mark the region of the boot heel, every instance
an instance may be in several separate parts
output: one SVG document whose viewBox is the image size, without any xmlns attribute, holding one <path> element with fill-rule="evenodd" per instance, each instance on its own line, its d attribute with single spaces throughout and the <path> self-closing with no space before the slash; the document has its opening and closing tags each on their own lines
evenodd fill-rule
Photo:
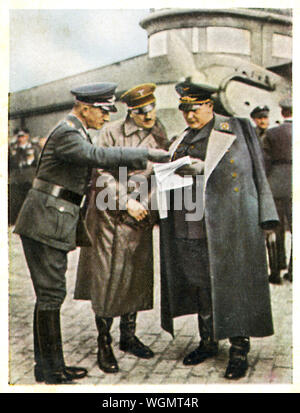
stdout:
<svg viewBox="0 0 300 413">
<path fill-rule="evenodd" d="M 41 367 L 37 365 L 35 365 L 34 368 L 34 374 L 36 382 L 44 382 L 44 375 Z"/>
</svg>

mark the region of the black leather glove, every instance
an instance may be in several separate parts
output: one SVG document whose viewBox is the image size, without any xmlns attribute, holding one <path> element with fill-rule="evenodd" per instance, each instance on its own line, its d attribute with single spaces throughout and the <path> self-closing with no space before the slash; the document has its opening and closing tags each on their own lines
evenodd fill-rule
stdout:
<svg viewBox="0 0 300 413">
<path fill-rule="evenodd" d="M 153 162 L 164 163 L 168 162 L 170 160 L 171 156 L 169 152 L 165 150 L 161 149 L 148 148 L 148 159 Z"/>
<path fill-rule="evenodd" d="M 204 170 L 204 161 L 201 160 L 196 158 L 191 158 L 191 164 L 187 165 L 184 165 L 176 170 L 175 173 L 181 175 L 179 176 L 184 176 L 188 175 L 190 176 L 194 176 L 198 175 L 203 174 Z"/>
</svg>

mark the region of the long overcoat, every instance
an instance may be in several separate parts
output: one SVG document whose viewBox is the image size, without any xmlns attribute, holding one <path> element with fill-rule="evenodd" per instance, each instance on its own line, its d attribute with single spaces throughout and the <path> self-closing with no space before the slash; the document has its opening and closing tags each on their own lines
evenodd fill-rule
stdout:
<svg viewBox="0 0 300 413">
<path fill-rule="evenodd" d="M 88 208 L 86 221 L 88 230 L 93 242 L 93 247 L 81 247 L 74 298 L 78 299 L 91 300 L 93 309 L 97 315 L 105 317 L 113 317 L 132 312 L 150 309 L 153 307 L 153 258 L 152 235 L 153 225 L 157 219 L 157 214 L 151 212 L 150 217 L 140 222 L 135 221 L 125 210 L 120 210 L 124 205 L 126 197 L 135 197 L 133 186 L 127 186 L 127 178 L 125 184 L 120 181 L 117 171 L 105 172 L 100 170 L 96 174 Z M 162 125 L 158 121 L 151 130 L 141 129 L 128 117 L 125 122 L 120 120 L 111 123 L 100 133 L 98 144 L 103 147 L 120 146 L 128 147 L 167 148 L 169 143 Z M 94 185 L 98 175 L 105 181 L 105 191 L 116 199 L 116 209 L 101 210 L 96 207 L 97 198 L 103 188 Z M 145 171 L 128 171 L 128 178 L 132 178 L 138 174 L 150 179 L 152 168 L 150 163 Z M 151 189 L 149 181 L 149 191 L 141 202 L 147 207 Z"/>
<path fill-rule="evenodd" d="M 265 336 L 273 334 L 273 330 L 267 270 L 265 243 L 263 228 L 271 228 L 277 225 L 278 218 L 272 195 L 266 178 L 261 150 L 253 128 L 248 120 L 233 118 L 222 119 L 216 114 L 214 127 L 210 135 L 205 161 L 204 176 L 203 204 L 209 256 L 214 336 L 216 340 L 236 336 Z M 160 230 L 161 240 L 161 315 L 162 327 L 173 335 L 173 317 L 194 313 L 198 313 L 197 293 L 195 287 L 189 285 L 178 269 L 174 247 L 174 233 L 172 211 L 169 211 L 168 218 L 161 220 Z M 183 137 L 181 136 L 172 145 L 171 150 L 176 148 Z M 196 144 L 193 157 L 197 157 Z"/>
</svg>

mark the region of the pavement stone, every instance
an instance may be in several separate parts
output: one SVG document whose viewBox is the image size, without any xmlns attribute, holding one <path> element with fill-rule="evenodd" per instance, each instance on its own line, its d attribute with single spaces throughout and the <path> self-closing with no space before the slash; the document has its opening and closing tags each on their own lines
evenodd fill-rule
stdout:
<svg viewBox="0 0 300 413">
<path fill-rule="evenodd" d="M 174 321 L 175 333 L 174 338 L 160 328 L 159 256 L 158 252 L 158 228 L 154 229 L 154 249 L 155 255 L 154 310 L 139 313 L 137 323 L 137 336 L 154 350 L 156 357 L 146 360 L 137 358 L 118 349 L 119 341 L 119 318 L 114 319 L 111 332 L 114 352 L 119 364 L 120 371 L 116 374 L 106 374 L 97 367 L 97 332 L 90 302 L 73 300 L 79 248 L 68 255 L 67 287 L 68 291 L 61 313 L 62 334 L 66 363 L 85 366 L 89 372 L 87 377 L 74 383 L 75 386 L 91 386 L 96 389 L 111 385 L 120 391 L 124 385 L 157 385 L 160 391 L 164 385 L 180 385 L 180 390 L 185 385 L 233 385 L 231 381 L 224 379 L 223 375 L 227 364 L 229 347 L 228 339 L 221 341 L 219 355 L 198 366 L 183 366 L 182 361 L 183 357 L 197 346 L 199 341 L 196 315 L 183 316 Z M 9 386 L 20 386 L 25 385 L 29 388 L 36 385 L 33 374 L 33 358 L 32 318 L 35 301 L 35 297 L 19 237 L 9 228 L 9 255 L 10 259 L 9 268 L 9 376 L 8 380 Z M 262 338 L 252 338 L 249 359 L 249 369 L 246 376 L 238 381 L 238 385 L 255 384 L 276 385 L 283 384 L 292 385 L 293 366 L 292 359 L 293 354 L 292 315 L 293 284 L 285 280 L 282 285 L 270 285 L 275 332 L 273 336 Z"/>
</svg>

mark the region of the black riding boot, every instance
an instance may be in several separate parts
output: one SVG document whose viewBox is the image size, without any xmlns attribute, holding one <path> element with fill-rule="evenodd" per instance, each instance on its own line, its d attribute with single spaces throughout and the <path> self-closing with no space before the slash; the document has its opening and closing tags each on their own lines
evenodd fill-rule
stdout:
<svg viewBox="0 0 300 413">
<path fill-rule="evenodd" d="M 120 349 L 123 351 L 128 352 L 138 357 L 147 359 L 151 358 L 155 355 L 150 348 L 142 343 L 135 335 L 137 313 L 127 313 L 129 314 L 122 315 L 120 321 Z"/>
<path fill-rule="evenodd" d="M 276 241 L 271 240 L 268 236 L 267 241 L 267 245 L 269 264 L 271 273 L 269 277 L 269 282 L 275 284 L 281 284 L 280 272 L 278 256 L 277 245 Z"/>
<path fill-rule="evenodd" d="M 213 340 L 212 319 L 211 315 L 205 317 L 198 314 L 198 323 L 199 331 L 201 339 L 199 346 L 193 351 L 184 358 L 183 363 L 185 365 L 195 365 L 199 364 L 203 362 L 207 359 L 215 356 L 218 352 L 218 342 Z"/>
<path fill-rule="evenodd" d="M 98 331 L 98 353 L 97 355 L 98 365 L 100 369 L 107 373 L 117 373 L 119 370 L 118 365 L 112 350 L 111 345 L 112 341 L 110 333 L 109 333 L 113 320 L 112 318 L 104 318 L 96 315 L 95 320 L 96 320 L 96 324 Z"/>
<path fill-rule="evenodd" d="M 235 337 L 230 339 L 231 347 L 229 353 L 230 357 L 229 358 L 229 362 L 225 374 L 225 378 L 232 379 L 238 379 L 245 376 L 248 368 L 248 364 L 247 355 L 250 350 L 250 342 L 249 337 Z"/>
<path fill-rule="evenodd" d="M 38 381 L 44 381 L 48 384 L 65 384 L 70 383 L 73 379 L 77 379 L 85 377 L 87 373 L 87 370 L 83 368 L 66 366 L 64 361 L 60 325 L 60 314 L 59 310 L 52 310 L 40 311 L 36 310 L 35 320 L 36 336 L 37 340 L 35 346 L 35 355 L 39 358 L 40 362 L 37 361 L 35 368 L 35 374 Z"/>
<path fill-rule="evenodd" d="M 37 306 L 35 305 L 33 321 L 33 334 L 34 354 L 35 365 L 34 368 L 34 373 L 36 382 L 43 382 L 44 380 L 44 376 L 42 368 L 42 362 L 41 358 L 40 349 L 38 338 L 37 325 Z"/>
</svg>

